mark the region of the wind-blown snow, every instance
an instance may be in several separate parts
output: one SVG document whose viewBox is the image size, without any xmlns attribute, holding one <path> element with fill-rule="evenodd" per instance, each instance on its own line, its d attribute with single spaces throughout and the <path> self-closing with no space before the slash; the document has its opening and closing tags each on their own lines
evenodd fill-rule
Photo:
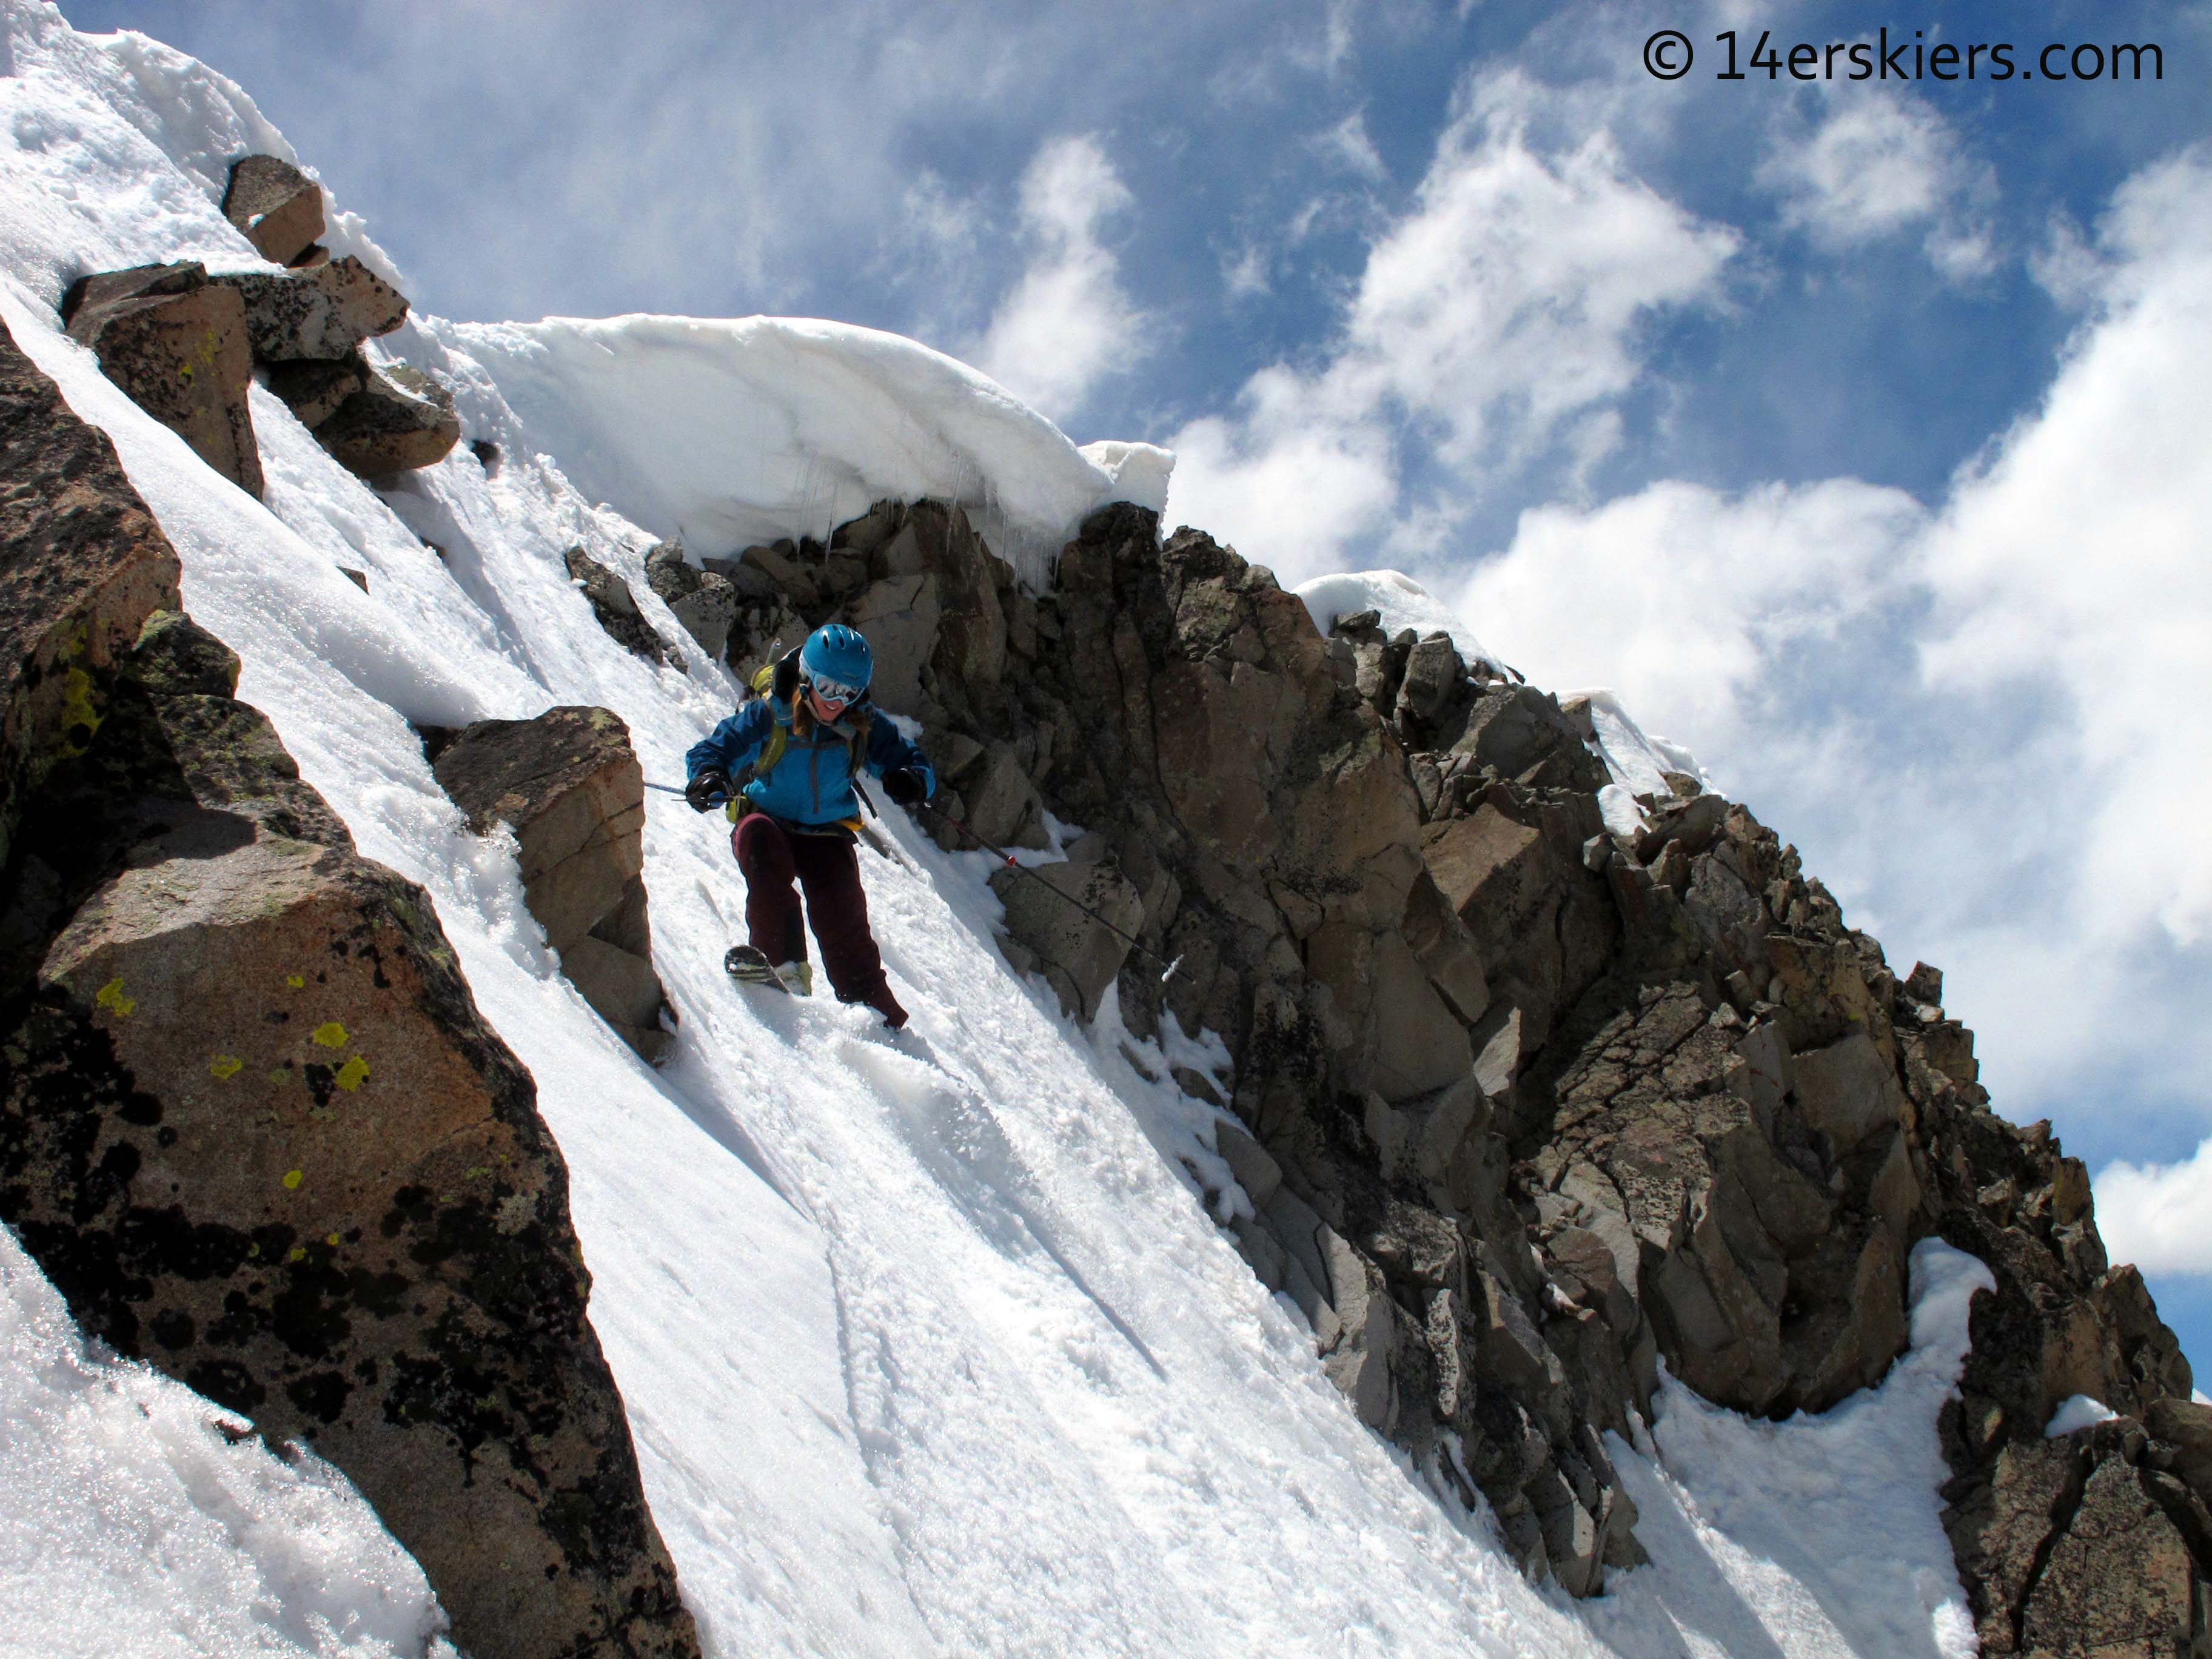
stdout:
<svg viewBox="0 0 2212 1659">
<path fill-rule="evenodd" d="M 52 1659 L 182 1659 L 185 1655 L 219 1659 L 374 1659 L 453 1650 L 438 1637 L 446 1622 L 421 1571 L 339 1471 L 304 1451 L 286 1463 L 252 1438 L 232 1441 L 241 1420 L 144 1366 L 88 1354 L 60 1298 L 6 1227 L 0 1227 L 0 1654 Z"/>
<path fill-rule="evenodd" d="M 467 434 L 500 446 L 489 466 L 466 447 L 380 496 L 333 464 L 276 399 L 254 394 L 267 504 L 223 482 L 106 381 L 50 313 L 64 270 L 173 253 L 163 237 L 212 213 L 210 174 L 179 162 L 266 144 L 245 97 L 173 54 L 119 80 L 113 51 L 70 35 L 27 0 L 5 0 L 14 131 L 41 134 L 40 176 L 70 179 L 84 237 L 0 228 L 0 316 L 82 415 L 103 427 L 183 559 L 187 607 L 242 656 L 242 684 L 362 848 L 428 889 L 483 1014 L 527 1065 L 571 1172 L 571 1206 L 594 1283 L 590 1313 L 627 1403 L 647 1496 L 711 1654 L 1545 1655 L 1894 1652 L 1900 1613 L 1806 1614 L 1848 1585 L 1956 1594 L 1936 1512 L 1933 1415 L 1954 1364 L 1923 1283 L 1912 1354 L 1879 1393 L 1814 1424 L 1743 1425 L 1672 1390 L 1656 1433 L 1666 1474 L 1622 1446 L 1657 1562 L 1586 1607 L 1527 1584 L 1498 1547 L 1488 1516 L 1459 1510 L 1357 1419 L 1321 1370 L 1296 1311 L 1264 1292 L 1214 1224 L 1238 1203 L 1212 1146 L 1214 1115 L 1175 1087 L 1172 1066 L 1218 1071 L 1227 1056 L 1210 1032 L 1130 1042 L 1110 1007 L 1085 1030 L 997 954 L 988 855 L 942 854 L 897 813 L 882 825 L 897 858 L 864 857 L 868 900 L 910 1030 L 889 1037 L 865 1010 L 743 993 L 719 968 L 743 908 L 721 823 L 649 794 L 643 838 L 658 967 L 681 1018 L 675 1054 L 659 1074 L 642 1066 L 572 992 L 523 902 L 510 841 L 473 838 L 427 767 L 408 719 L 444 724 L 595 702 L 623 715 L 651 780 L 680 778 L 680 755 L 737 696 L 641 580 L 641 550 L 677 522 L 637 523 L 571 486 L 568 445 L 620 424 L 581 366 L 600 348 L 702 420 L 685 466 L 716 453 L 714 422 L 764 405 L 792 416 L 758 501 L 726 501 L 729 536 L 803 506 L 815 528 L 902 486 L 795 446 L 848 418 L 822 388 L 849 368 L 858 398 L 958 368 L 916 347 L 824 325 L 628 320 L 506 331 L 410 324 L 384 345 L 454 380 Z M 979 460 L 976 500 L 1062 511 L 1088 474 L 1026 470 L 1065 439 L 961 380 L 973 426 L 930 441 Z M 691 660 L 690 674 L 644 664 L 602 634 L 560 559 L 575 544 L 628 575 L 647 617 Z M 1824 1455 L 1847 1434 L 1886 1456 L 1882 1522 L 1832 1557 L 1843 1509 L 1818 1503 Z M 119 1560 L 87 1567 L 116 1598 L 155 1596 L 172 1582 Z M 66 1447 L 23 1437 L 26 1478 L 56 1479 Z M 698 481 L 674 462 L 635 486 L 678 500 Z M 1752 1487 L 1795 1483 L 1803 1504 L 1759 1510 Z M 618 469 L 650 457 L 608 441 L 589 464 Z M 153 106 L 210 113 L 148 130 L 138 117 Z M 572 372 L 574 410 L 542 408 Z M 588 490 L 620 502 L 626 473 Z"/>
<path fill-rule="evenodd" d="M 1160 508 L 1173 457 L 1150 446 L 1112 444 L 1082 452 L 1060 430 L 978 371 L 905 337 L 833 321 L 757 317 L 734 320 L 632 315 L 602 320 L 550 319 L 534 324 L 431 325 L 439 342 L 471 358 L 579 489 L 663 538 L 679 536 L 700 555 L 730 556 L 755 543 L 827 532 L 884 497 L 957 500 L 1032 586 L 1042 586 L 1049 561 L 1089 511 L 1115 499 Z"/>
</svg>

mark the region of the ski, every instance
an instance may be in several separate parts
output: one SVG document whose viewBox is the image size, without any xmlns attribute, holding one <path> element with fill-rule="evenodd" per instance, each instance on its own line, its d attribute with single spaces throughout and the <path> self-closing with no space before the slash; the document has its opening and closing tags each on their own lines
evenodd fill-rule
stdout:
<svg viewBox="0 0 2212 1659">
<path fill-rule="evenodd" d="M 803 962 L 787 965 L 779 971 L 758 949 L 747 944 L 732 946 L 726 954 L 723 967 L 731 978 L 738 983 L 762 987 L 799 996 L 810 996 L 812 989 L 811 964 Z"/>
</svg>

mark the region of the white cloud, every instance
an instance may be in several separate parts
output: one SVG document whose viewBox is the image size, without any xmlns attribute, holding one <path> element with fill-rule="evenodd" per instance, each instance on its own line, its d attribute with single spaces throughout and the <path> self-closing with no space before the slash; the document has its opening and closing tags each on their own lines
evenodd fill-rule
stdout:
<svg viewBox="0 0 2212 1659">
<path fill-rule="evenodd" d="M 2198 367 L 2212 357 L 2212 155 L 2200 150 L 2146 170 L 2119 192 L 2098 234 L 2099 302 L 2065 353 L 2044 403 L 1955 479 L 1936 511 L 1852 479 L 1725 494 L 1668 482 L 1592 508 L 1549 507 L 1524 514 L 1510 548 L 1467 580 L 1461 607 L 1482 637 L 1540 684 L 1610 683 L 1646 726 L 1684 743 L 1786 838 L 1904 964 L 1918 956 L 1946 966 L 1951 1009 L 1979 1031 L 1984 1077 L 2000 1109 L 2113 1148 L 2154 1127 L 2163 1138 L 2212 1127 L 2212 563 L 2203 554 L 2212 510 L 2212 390 Z M 2212 1272 L 2212 1252 L 2175 1217 L 2212 1216 L 2212 1152 L 2165 1169 L 2114 1165 L 2100 1181 L 2113 1251 L 2171 1271 Z"/>
<path fill-rule="evenodd" d="M 1993 168 L 1966 157 L 1961 139 L 1928 102 L 1907 94 L 1845 86 L 1822 94 L 1831 103 L 1810 132 L 1780 121 L 1774 149 L 1758 168 L 1758 180 L 1781 197 L 1784 218 L 1826 251 L 1838 253 L 1920 229 L 1926 255 L 1943 276 L 1962 282 L 1994 270 L 1996 260 L 1986 211 L 1996 191 Z"/>
<path fill-rule="evenodd" d="M 1133 206 L 1133 198 L 1096 137 L 1077 137 L 1051 140 L 1039 149 L 1024 176 L 1020 191 L 1020 222 L 1036 248 L 1032 261 L 1005 297 L 973 353 L 975 363 L 1023 399 L 1056 419 L 1076 411 L 1099 380 L 1132 363 L 1139 349 L 1143 319 L 1122 289 L 1117 258 L 1099 239 L 1103 223 Z"/>
<path fill-rule="evenodd" d="M 2164 1166 L 2114 1163 L 2096 1176 L 2097 1220 L 2109 1255 L 2115 1261 L 2132 1261 L 2145 1272 L 2199 1275 L 2212 1273 L 2212 1139 L 2206 1139 L 2190 1159 Z"/>
<path fill-rule="evenodd" d="M 1444 422 L 1449 458 L 1475 468 L 1518 458 L 1547 440 L 1565 416 L 1623 395 L 1640 374 L 1637 330 L 1651 312 L 1708 301 L 1738 240 L 1730 231 L 1705 224 L 1628 174 L 1609 136 L 1599 131 L 1571 149 L 1540 154 L 1526 137 L 1526 87 L 1507 83 L 1475 100 L 1446 131 L 1410 214 L 1373 247 L 1351 313 L 1348 350 L 1334 372 Z"/>
<path fill-rule="evenodd" d="M 2121 937 L 2153 922 L 2185 947 L 2212 937 L 2212 572 L 2205 537 L 2212 519 L 2212 386 L 2201 369 L 2212 357 L 2212 152 L 2200 151 L 2138 174 L 2118 195 L 2100 235 L 2111 268 L 2104 307 L 2075 342 L 2044 405 L 1961 481 L 1930 543 L 1927 569 L 1940 606 L 1924 658 L 1930 686 L 1971 696 L 2046 697 L 2063 714 L 2081 854 L 2075 899 L 2083 926 Z"/>
<path fill-rule="evenodd" d="M 1246 299 L 1267 294 L 1271 289 L 1270 259 L 1267 248 L 1256 242 L 1245 243 L 1231 255 L 1224 254 L 1220 262 L 1224 289 L 1232 299 Z"/>
<path fill-rule="evenodd" d="M 1292 370 L 1277 368 L 1255 375 L 1243 390 L 1235 418 L 1210 417 L 1187 424 L 1171 441 L 1178 459 L 1167 507 L 1167 522 L 1202 525 L 1232 544 L 1241 544 L 1291 582 L 1335 565 L 1362 537 L 1373 535 L 1391 514 L 1398 489 L 1390 434 L 1382 423 L 1351 411 L 1332 412 L 1316 399 L 1315 386 Z"/>
<path fill-rule="evenodd" d="M 1914 569 L 1910 549 L 1926 513 L 1908 494 L 1849 479 L 1793 488 L 1773 483 L 1733 498 L 1703 486 L 1668 481 L 1593 509 L 1548 506 L 1523 514 L 1508 553 L 1478 568 L 1460 592 L 1459 609 L 1476 631 L 1545 686 L 1612 685 L 1623 690 L 1640 722 L 1702 748 L 1701 761 L 1720 768 L 1764 737 L 1776 681 L 1789 661 L 1856 641 L 1855 628 L 1883 621 L 1910 590 Z"/>
<path fill-rule="evenodd" d="M 1233 416 L 1195 422 L 1171 441 L 1180 455 L 1170 513 L 1258 545 L 1292 580 L 1334 567 L 1364 539 L 1370 548 L 1412 511 L 1401 499 L 1401 440 L 1408 427 L 1472 488 L 1504 475 L 1564 439 L 1574 465 L 1586 470 L 1619 434 L 1603 416 L 1641 377 L 1640 331 L 1656 312 L 1711 301 L 1738 241 L 1733 232 L 1704 222 L 1631 176 L 1602 131 L 1567 149 L 1545 149 L 1530 142 L 1528 115 L 1546 94 L 1518 76 L 1468 83 L 1408 211 L 1376 240 L 1331 352 L 1313 367 L 1273 366 L 1247 383 Z"/>
<path fill-rule="evenodd" d="M 1314 142 L 1316 149 L 1327 158 L 1370 182 L 1380 182 L 1387 177 L 1387 167 L 1366 127 L 1364 110 L 1357 110 L 1318 136 Z"/>
</svg>

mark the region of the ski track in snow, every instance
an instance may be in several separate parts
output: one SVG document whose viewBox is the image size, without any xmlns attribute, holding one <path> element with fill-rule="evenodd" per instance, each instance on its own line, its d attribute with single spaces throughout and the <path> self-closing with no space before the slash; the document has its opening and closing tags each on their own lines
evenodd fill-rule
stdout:
<svg viewBox="0 0 2212 1659">
<path fill-rule="evenodd" d="M 223 160 L 252 148 L 289 154 L 238 89 L 167 49 L 76 36 L 28 0 L 1 0 L 15 149 L 0 176 L 0 314 L 82 416 L 103 427 L 183 558 L 187 607 L 244 659 L 242 687 L 373 857 L 426 887 L 485 1016 L 527 1065 L 571 1172 L 571 1206 L 594 1280 L 591 1314 L 627 1403 L 648 1497 L 711 1654 L 1449 1655 L 1950 1654 L 1959 1590 L 1935 1513 L 1934 1408 L 1958 1375 L 1966 1269 L 1932 1245 L 1916 1256 L 1916 1349 L 1881 1389 L 1819 1420 L 1746 1425 L 1668 1384 L 1655 1433 L 1666 1467 L 1619 1446 L 1656 1562 L 1583 1607 L 1527 1584 L 1498 1549 L 1490 1520 L 1439 1498 L 1403 1455 L 1363 1428 L 1321 1371 L 1303 1321 L 1262 1291 L 1206 1214 L 1190 1166 L 1218 1179 L 1209 1112 L 1155 1077 L 1220 1054 L 1206 1033 L 1155 1049 L 1127 1042 L 1111 1008 L 1086 1032 L 997 955 L 988 854 L 944 854 L 899 814 L 883 823 L 905 862 L 862 854 L 872 913 L 910 1030 L 885 1035 L 865 1010 L 741 992 L 719 968 L 743 901 L 721 820 L 648 793 L 644 840 L 658 968 L 682 1019 L 677 1051 L 659 1074 L 644 1067 L 571 991 L 523 903 L 510 837 L 472 838 L 431 775 L 409 721 L 448 725 L 591 702 L 621 713 L 651 780 L 679 779 L 683 752 L 738 696 L 641 580 L 647 532 L 577 494 L 449 325 L 418 318 L 381 345 L 456 380 L 467 431 L 499 433 L 504 460 L 488 471 L 465 448 L 380 496 L 336 466 L 279 402 L 257 387 L 252 409 L 269 483 L 265 507 L 221 480 L 106 381 L 49 310 L 76 271 L 186 253 L 252 263 L 216 210 Z M 692 672 L 650 667 L 602 635 L 560 562 L 575 543 L 619 572 Z M 1887 1460 L 1882 1479 L 1855 1482 L 1845 1454 Z"/>
</svg>

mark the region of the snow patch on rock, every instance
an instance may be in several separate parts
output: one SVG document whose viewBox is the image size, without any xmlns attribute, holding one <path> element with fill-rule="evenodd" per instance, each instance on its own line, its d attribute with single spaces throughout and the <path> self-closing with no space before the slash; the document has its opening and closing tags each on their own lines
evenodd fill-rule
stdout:
<svg viewBox="0 0 2212 1659">
<path fill-rule="evenodd" d="M 1855 1395 L 1824 1413 L 1768 1423 L 1715 1407 L 1671 1376 L 1662 1384 L 1652 1433 L 1659 1464 L 1612 1442 L 1620 1471 L 1642 1515 L 1638 1529 L 1654 1566 L 1626 1576 L 1592 1613 L 1592 1626 L 1626 1659 L 1677 1659 L 1717 1653 L 1899 1659 L 1967 1659 L 1978 1650 L 1973 1626 L 1940 1518 L 1939 1486 L 1948 1478 L 1936 1427 L 1937 1413 L 1955 1392 L 1968 1350 L 1971 1299 L 1996 1281 L 1983 1261 L 1932 1238 L 1917 1245 L 1911 1258 L 1911 1347 L 1877 1388 Z"/>
<path fill-rule="evenodd" d="M 2062 1401 L 2044 1430 L 2045 1438 L 2057 1438 L 2116 1419 L 2118 1414 L 2100 1401 L 2089 1395 L 2078 1394 Z"/>
<path fill-rule="evenodd" d="M 1487 649 L 1457 613 L 1412 577 L 1392 568 L 1320 576 L 1306 581 L 1291 590 L 1304 601 L 1321 632 L 1327 635 L 1341 618 L 1370 610 L 1378 612 L 1380 629 L 1388 636 L 1409 629 L 1422 639 L 1440 632 L 1449 635 L 1462 658 L 1470 663 L 1482 660 L 1500 674 L 1510 672 L 1501 660 Z"/>
</svg>

